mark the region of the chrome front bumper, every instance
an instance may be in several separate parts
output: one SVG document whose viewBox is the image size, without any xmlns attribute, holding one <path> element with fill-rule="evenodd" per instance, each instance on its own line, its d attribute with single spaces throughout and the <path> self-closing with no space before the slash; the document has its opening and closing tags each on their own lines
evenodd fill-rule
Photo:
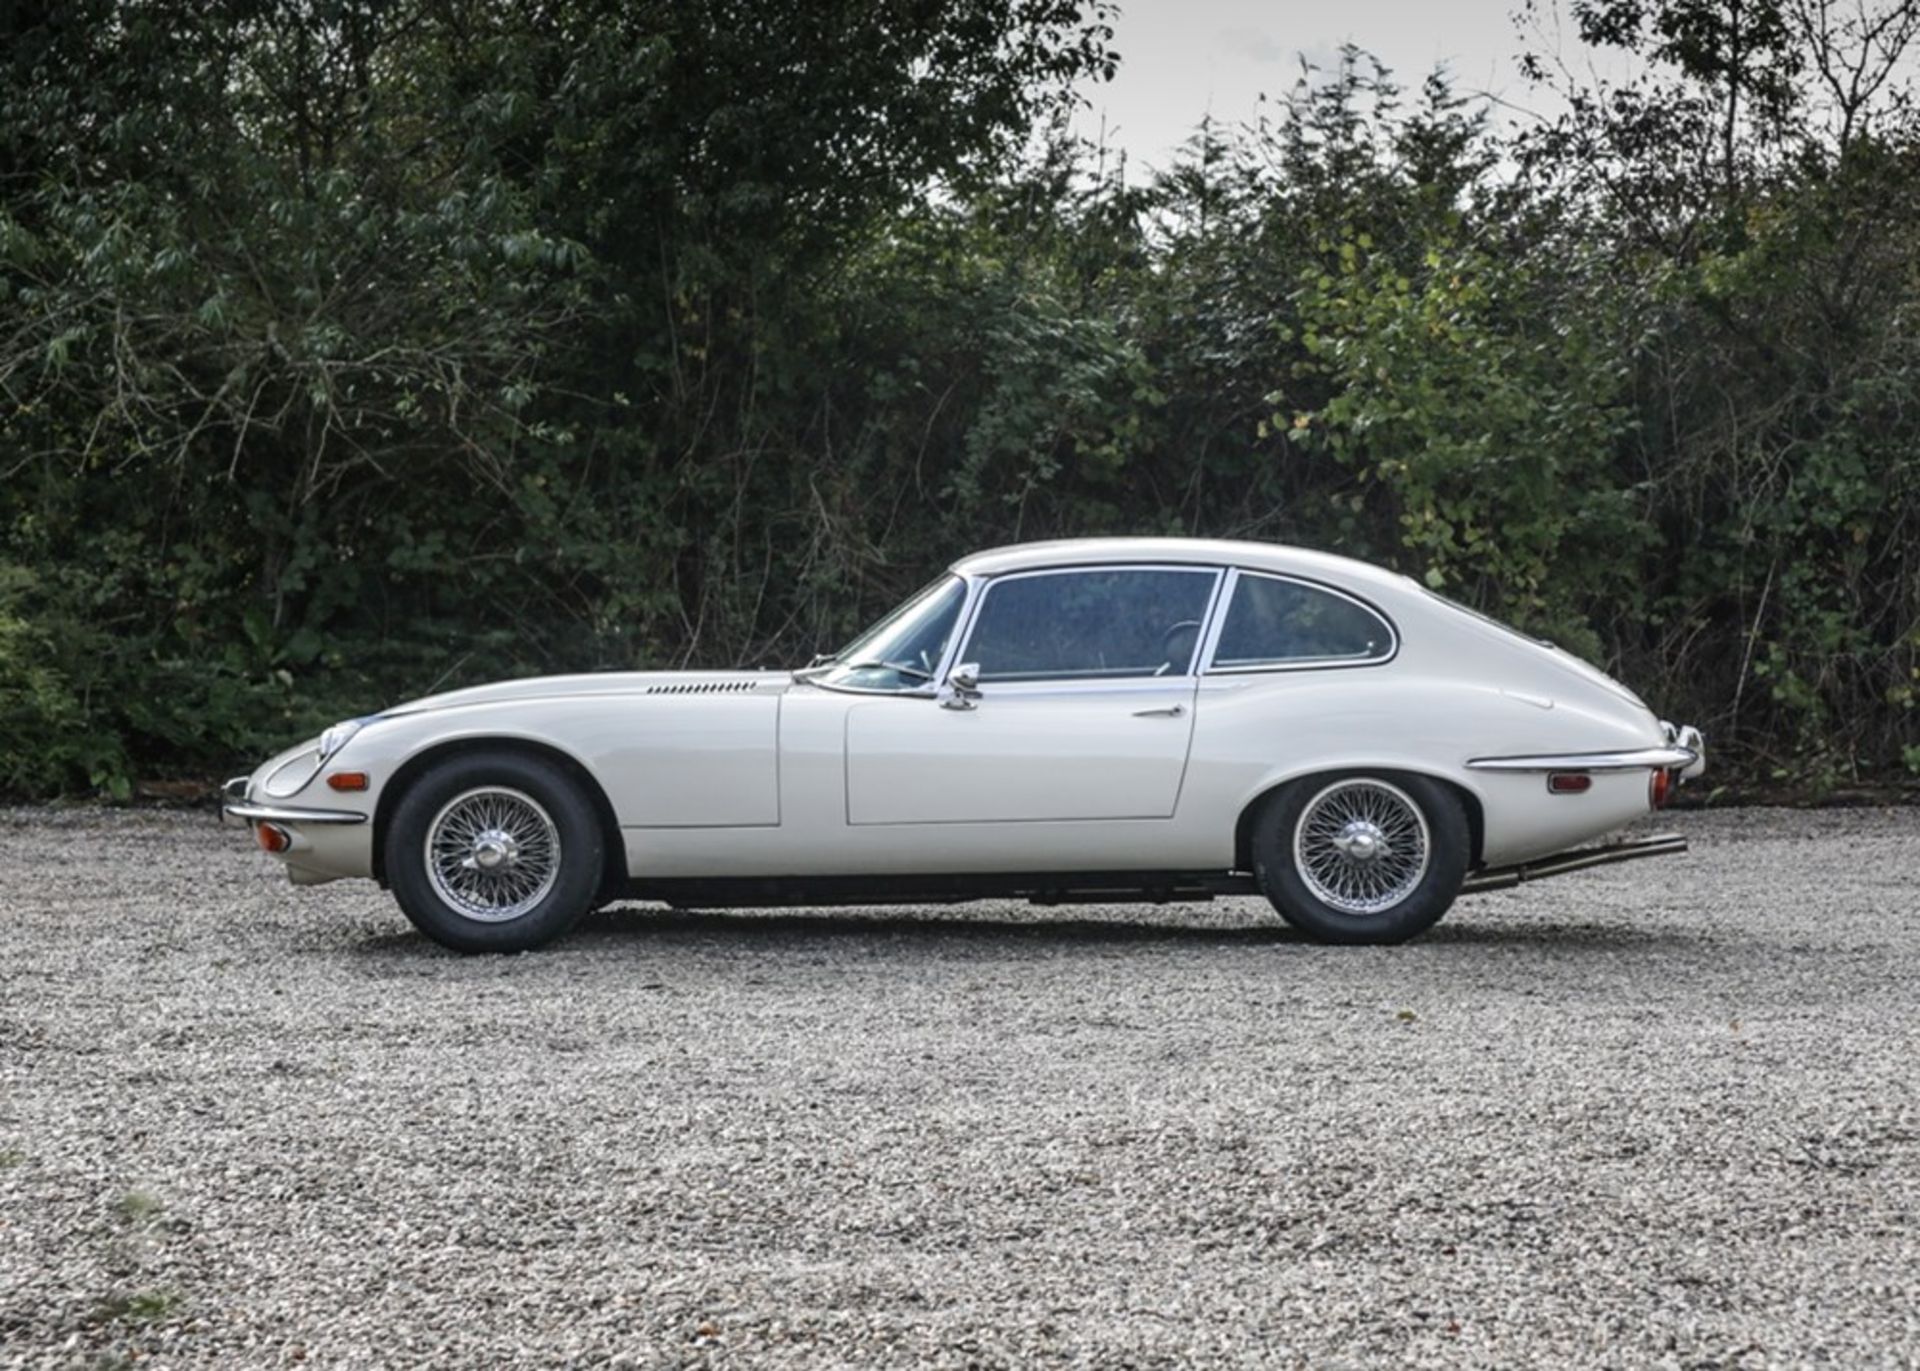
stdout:
<svg viewBox="0 0 1920 1371">
<path fill-rule="evenodd" d="M 222 788 L 222 821 L 237 826 L 244 826 L 259 822 L 333 824 L 361 824 L 367 822 L 368 815 L 350 811 L 329 810 L 251 802 L 248 792 L 250 777 L 231 778 Z"/>
</svg>

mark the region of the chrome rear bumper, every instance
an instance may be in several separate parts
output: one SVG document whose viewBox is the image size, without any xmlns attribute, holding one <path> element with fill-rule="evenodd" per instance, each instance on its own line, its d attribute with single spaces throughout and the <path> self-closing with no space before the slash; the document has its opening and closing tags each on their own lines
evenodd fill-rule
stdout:
<svg viewBox="0 0 1920 1371">
<path fill-rule="evenodd" d="M 1511 888 L 1520 884 L 1593 867 L 1651 857 L 1684 854 L 1688 849 L 1688 840 L 1678 833 L 1667 833 L 1573 850 L 1513 866 L 1482 871 L 1468 877 L 1460 889 L 1463 894 Z"/>
<path fill-rule="evenodd" d="M 1667 768 L 1680 769 L 1686 774 L 1695 774 L 1704 765 L 1697 749 L 1675 743 L 1668 746 L 1609 752 L 1579 752 L 1472 758 L 1466 762 L 1467 767 L 1473 770 L 1503 772 L 1551 772 L 1555 771 L 1604 772 Z"/>
<path fill-rule="evenodd" d="M 1465 762 L 1468 769 L 1495 772 L 1612 772 L 1645 769 L 1667 769 L 1677 772 L 1680 780 L 1691 780 L 1703 774 L 1706 765 L 1704 737 L 1693 725 L 1678 726 L 1662 721 L 1665 745 L 1628 750 L 1476 757 Z"/>
<path fill-rule="evenodd" d="M 1706 767 L 1706 755 L 1704 738 L 1700 730 L 1692 725 L 1676 725 L 1664 723 L 1670 739 L 1679 749 L 1693 753 L 1693 760 L 1681 768 L 1680 777 L 1682 781 L 1694 779 L 1703 774 Z"/>
</svg>

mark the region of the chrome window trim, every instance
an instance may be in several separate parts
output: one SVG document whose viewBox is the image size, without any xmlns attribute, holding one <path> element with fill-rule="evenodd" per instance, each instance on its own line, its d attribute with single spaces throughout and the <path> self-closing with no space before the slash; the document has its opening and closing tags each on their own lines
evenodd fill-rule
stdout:
<svg viewBox="0 0 1920 1371">
<path fill-rule="evenodd" d="M 1177 676 L 1170 674 L 1158 677 L 1145 676 L 1082 678 L 1064 678 L 1054 677 L 1019 680 L 986 681 L 982 684 L 992 687 L 992 699 L 1004 699 L 1017 696 L 1039 698 L 1058 696 L 1103 694 L 1147 696 L 1166 693 L 1169 687 L 1177 687 L 1184 692 L 1190 692 L 1196 680 L 1192 675 Z"/>
<path fill-rule="evenodd" d="M 1089 677 L 1033 676 L 1018 680 L 982 680 L 981 686 L 992 685 L 997 693 L 1033 686 L 1058 686 L 1056 694 L 1073 690 L 1090 691 L 1109 686 L 1143 686 L 1197 680 L 1202 650 L 1214 628 L 1213 620 L 1220 605 L 1226 569 L 1217 564 L 1116 561 L 1100 561 L 1013 570 L 989 576 L 967 576 L 969 583 L 978 582 L 978 589 L 963 608 L 964 629 L 955 639 L 959 649 L 952 655 L 952 665 L 965 661 L 987 593 L 998 584 L 1037 577 L 1105 571 L 1163 571 L 1212 575 L 1213 581 L 1200 620 L 1201 628 L 1186 672 L 1178 674 Z M 944 682 L 951 669 L 951 663 L 938 674 Z"/>
<path fill-rule="evenodd" d="M 1205 644 L 1200 674 L 1204 677 L 1240 676 L 1287 672 L 1366 669 L 1385 666 L 1397 658 L 1402 642 L 1396 623 L 1383 609 L 1363 597 L 1327 582 L 1294 574 L 1232 566 Z M 1217 649 L 1232 602 L 1232 595 L 1242 577 L 1255 577 L 1292 583 L 1341 598 L 1367 612 L 1387 629 L 1390 648 L 1382 655 L 1363 657 L 1318 657 L 1240 666 L 1215 665 Z"/>
</svg>

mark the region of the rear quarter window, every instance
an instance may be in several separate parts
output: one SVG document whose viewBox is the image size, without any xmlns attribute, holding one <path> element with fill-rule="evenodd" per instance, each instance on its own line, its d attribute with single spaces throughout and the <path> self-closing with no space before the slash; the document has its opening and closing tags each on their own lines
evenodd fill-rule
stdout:
<svg viewBox="0 0 1920 1371">
<path fill-rule="evenodd" d="M 1255 669 L 1260 667 L 1358 664 L 1386 660 L 1396 647 L 1393 629 L 1381 615 L 1356 600 L 1324 588 L 1277 577 L 1243 572 L 1237 579 L 1211 665 L 1214 670 Z"/>
</svg>

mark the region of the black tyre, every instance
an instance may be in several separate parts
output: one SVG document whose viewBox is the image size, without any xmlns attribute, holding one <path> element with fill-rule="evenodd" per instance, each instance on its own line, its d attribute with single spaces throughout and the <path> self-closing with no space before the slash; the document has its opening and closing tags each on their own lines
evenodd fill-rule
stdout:
<svg viewBox="0 0 1920 1371">
<path fill-rule="evenodd" d="M 1256 876 L 1263 891 L 1286 921 L 1320 941 L 1355 944 L 1394 943 L 1412 938 L 1438 922 L 1454 901 L 1470 862 L 1471 833 L 1461 800 L 1451 788 L 1426 778 L 1395 773 L 1314 776 L 1293 783 L 1273 797 L 1255 823 L 1251 841 Z"/>
<path fill-rule="evenodd" d="M 385 838 L 385 870 L 399 906 L 419 930 L 442 945 L 464 952 L 516 952 L 538 947 L 568 931 L 594 905 L 604 874 L 606 837 L 591 801 L 561 768 L 535 757 L 506 751 L 462 754 L 436 765 L 410 785 L 393 812 Z"/>
</svg>

